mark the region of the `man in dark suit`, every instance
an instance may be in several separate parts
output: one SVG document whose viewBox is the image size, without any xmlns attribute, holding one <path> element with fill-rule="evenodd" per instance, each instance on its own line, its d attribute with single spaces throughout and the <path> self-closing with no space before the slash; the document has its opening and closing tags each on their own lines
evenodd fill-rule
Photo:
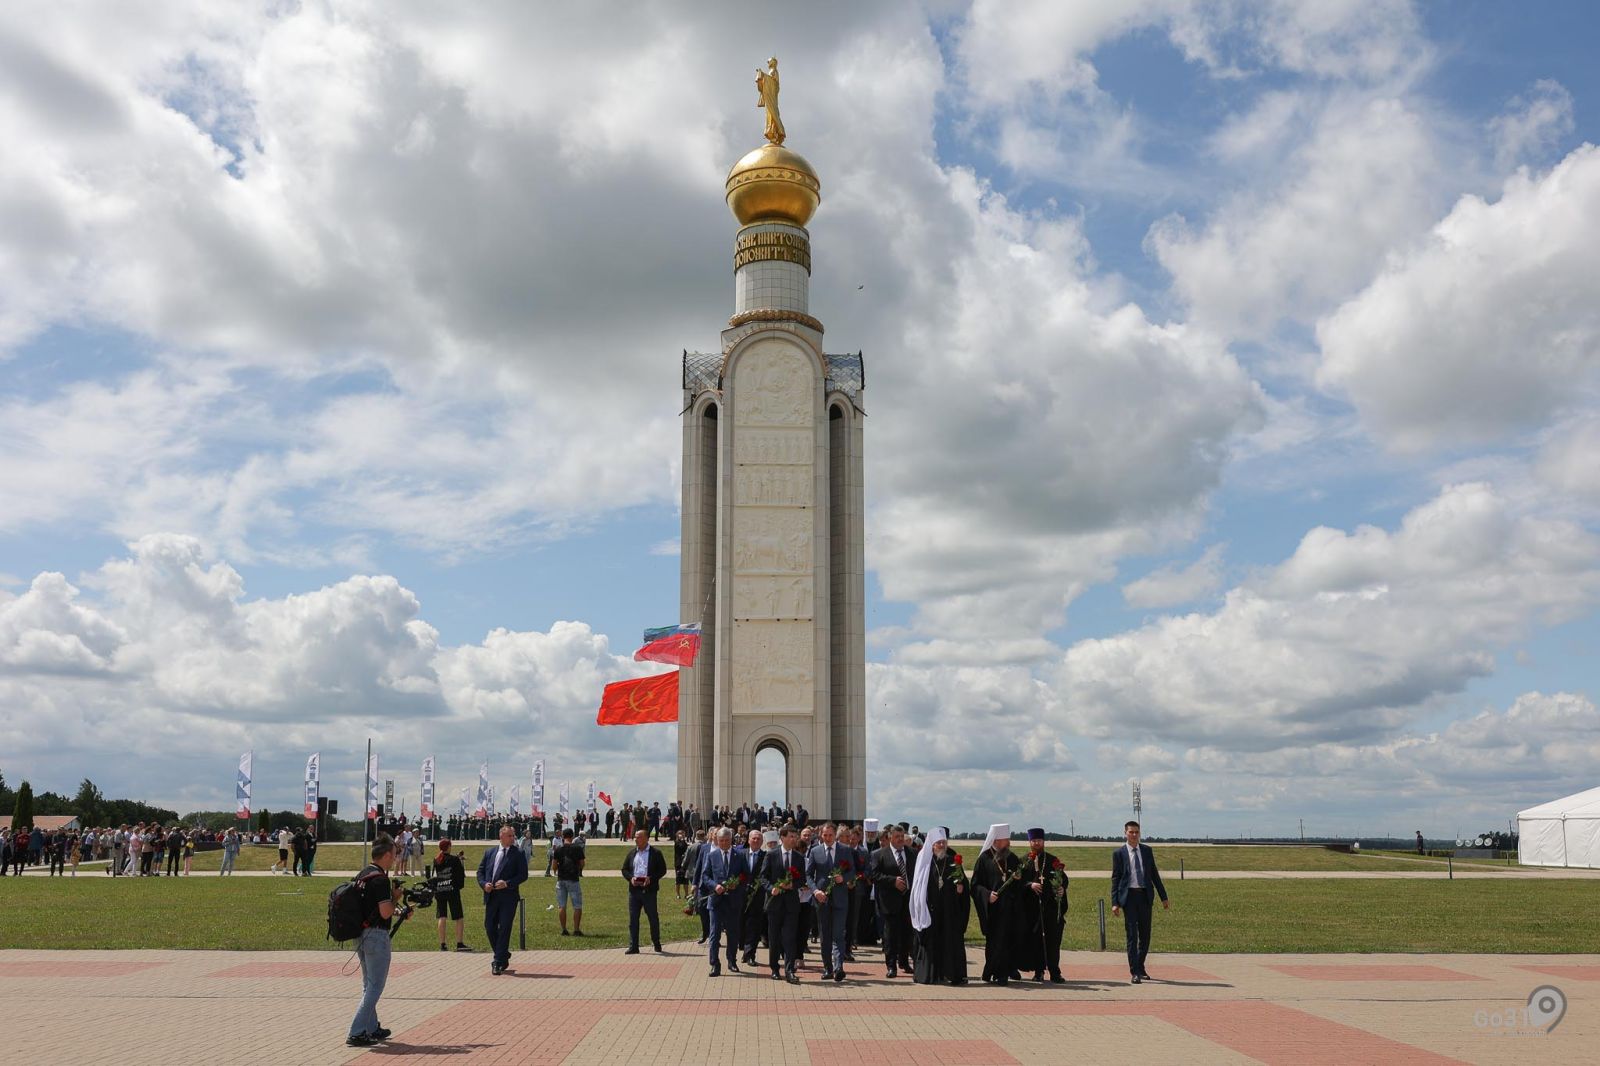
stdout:
<svg viewBox="0 0 1600 1066">
<path fill-rule="evenodd" d="M 909 894 L 917 850 L 906 845 L 904 829 L 896 825 L 889 832 L 889 842 L 874 853 L 871 866 L 872 878 L 882 931 L 886 976 L 890 978 L 897 976 L 897 967 L 911 972 L 911 931 L 909 911 Z"/>
<path fill-rule="evenodd" d="M 847 942 L 846 928 L 849 911 L 849 901 L 856 874 L 854 849 L 837 843 L 835 825 L 828 821 L 820 829 L 821 842 L 812 847 L 806 858 L 806 878 L 812 890 L 817 922 L 820 932 L 823 971 L 822 980 L 844 981 L 843 963 Z"/>
<path fill-rule="evenodd" d="M 510 958 L 510 938 L 520 896 L 519 886 L 528 878 L 527 858 L 516 844 L 515 830 L 508 825 L 501 828 L 498 847 L 486 849 L 476 876 L 477 882 L 484 893 L 485 911 L 485 926 L 492 952 L 491 973 L 498 976 L 508 969 Z"/>
<path fill-rule="evenodd" d="M 1138 822 L 1129 820 L 1125 825 L 1126 845 L 1113 852 L 1112 871 L 1112 891 L 1113 915 L 1121 914 L 1125 923 L 1127 952 L 1132 983 L 1137 984 L 1150 979 L 1145 967 L 1151 937 L 1153 902 L 1152 890 L 1161 900 L 1163 909 L 1170 909 L 1170 903 L 1159 873 L 1152 849 L 1140 842 L 1140 827 Z"/>
<path fill-rule="evenodd" d="M 769 966 L 773 980 L 782 978 L 793 984 L 801 983 L 796 971 L 798 960 L 798 919 L 800 906 L 799 889 L 805 884 L 804 871 L 805 857 L 798 849 L 798 833 L 792 825 L 785 825 L 780 832 L 779 846 L 767 853 L 759 881 L 760 889 L 766 896 L 769 950 Z M 783 959 L 783 973 L 779 971 L 780 951 Z"/>
<path fill-rule="evenodd" d="M 756 952 L 766 928 L 765 911 L 765 895 L 756 885 L 751 885 L 745 897 L 741 921 L 741 960 L 753 968 L 756 964 Z M 761 831 L 753 829 L 748 832 L 746 843 L 734 849 L 743 853 L 747 867 L 752 873 L 752 881 L 758 876 L 765 856 L 765 836 Z M 777 835 L 773 833 L 773 843 L 777 842 Z"/>
<path fill-rule="evenodd" d="M 708 908 L 710 945 L 709 949 L 710 977 L 721 976 L 719 945 L 724 943 L 729 971 L 738 973 L 739 927 L 745 890 L 748 886 L 750 874 L 743 854 L 732 850 L 732 830 L 725 827 L 716 831 L 716 846 L 707 845 L 701 856 L 697 892 Z"/>
<path fill-rule="evenodd" d="M 635 835 L 636 848 L 623 859 L 620 872 L 629 883 L 629 946 L 625 954 L 639 954 L 640 913 L 641 909 L 648 918 L 653 948 L 658 953 L 662 953 L 658 908 L 658 895 L 659 883 L 666 873 L 665 857 L 659 849 L 649 844 L 649 836 L 645 830 L 639 830 Z"/>
</svg>

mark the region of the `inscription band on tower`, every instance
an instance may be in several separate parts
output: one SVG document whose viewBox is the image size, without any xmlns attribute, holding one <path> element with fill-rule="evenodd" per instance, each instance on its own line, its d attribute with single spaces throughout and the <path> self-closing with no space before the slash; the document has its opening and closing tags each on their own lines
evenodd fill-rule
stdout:
<svg viewBox="0 0 1600 1066">
<path fill-rule="evenodd" d="M 779 261 L 799 264 L 810 275 L 811 269 L 811 254 L 809 240 L 802 234 L 786 232 L 762 231 L 738 235 L 736 240 L 734 267 L 735 271 L 751 263 L 766 261 Z"/>
</svg>

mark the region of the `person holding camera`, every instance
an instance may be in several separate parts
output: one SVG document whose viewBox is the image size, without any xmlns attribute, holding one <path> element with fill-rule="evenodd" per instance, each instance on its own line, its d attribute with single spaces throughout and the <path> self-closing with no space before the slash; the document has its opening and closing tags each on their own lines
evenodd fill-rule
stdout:
<svg viewBox="0 0 1600 1066">
<path fill-rule="evenodd" d="M 464 943 L 464 921 L 461 892 L 465 882 L 464 866 L 461 857 L 452 851 L 453 843 L 448 837 L 438 840 L 438 853 L 433 861 L 428 874 L 437 887 L 435 899 L 440 951 L 448 951 L 446 936 L 447 917 L 454 920 L 456 937 L 455 951 L 470 952 L 471 948 Z"/>
<path fill-rule="evenodd" d="M 370 862 L 357 877 L 363 910 L 368 916 L 356 944 L 356 953 L 362 965 L 363 993 L 360 1005 L 352 1022 L 346 1043 L 349 1047 L 370 1047 L 388 1038 L 392 1032 L 379 1025 L 375 1007 L 385 987 L 391 960 L 390 924 L 401 896 L 401 887 L 390 882 L 388 875 L 396 859 L 393 840 L 380 832 L 372 845 Z"/>
</svg>

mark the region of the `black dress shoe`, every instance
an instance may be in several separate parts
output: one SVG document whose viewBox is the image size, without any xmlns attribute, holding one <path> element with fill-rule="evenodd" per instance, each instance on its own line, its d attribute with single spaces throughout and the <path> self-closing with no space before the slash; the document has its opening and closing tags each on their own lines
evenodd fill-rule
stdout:
<svg viewBox="0 0 1600 1066">
<path fill-rule="evenodd" d="M 1044 972 L 1042 970 L 1037 972 L 1032 976 L 1035 983 L 1043 983 L 1045 978 Z"/>
<path fill-rule="evenodd" d="M 392 1035 L 392 1030 L 382 1027 L 377 1028 L 372 1034 L 375 1039 L 379 1041 L 387 1041 Z"/>
<path fill-rule="evenodd" d="M 1051 974 L 1050 983 L 1055 984 L 1062 984 L 1066 983 L 1064 977 L 1059 973 Z"/>
<path fill-rule="evenodd" d="M 887 968 L 886 973 L 886 978 L 893 979 L 897 977 L 897 971 L 893 966 Z"/>
<path fill-rule="evenodd" d="M 819 978 L 823 981 L 832 981 L 834 976 L 832 971 L 824 971 Z"/>
<path fill-rule="evenodd" d="M 664 954 L 664 948 L 659 944 L 655 944 L 653 947 L 654 952 L 660 954 Z"/>
<path fill-rule="evenodd" d="M 721 976 L 721 969 L 714 968 L 710 970 L 708 977 L 712 978 L 716 978 Z"/>
<path fill-rule="evenodd" d="M 639 948 L 636 946 L 631 946 L 625 950 L 625 955 L 635 955 L 639 954 Z"/>
<path fill-rule="evenodd" d="M 1150 981 L 1154 979 L 1146 971 L 1142 971 L 1139 975 L 1144 981 Z"/>
<path fill-rule="evenodd" d="M 357 1034 L 347 1036 L 346 1046 L 364 1048 L 373 1046 L 379 1041 L 371 1034 Z"/>
<path fill-rule="evenodd" d="M 842 983 L 845 979 L 845 973 L 841 970 L 836 970 L 833 975 L 834 983 Z"/>
<path fill-rule="evenodd" d="M 771 979 L 775 981 L 782 980 L 782 974 L 776 970 L 771 972 Z"/>
<path fill-rule="evenodd" d="M 1136 985 L 1142 983 L 1142 979 L 1140 975 L 1134 974 L 1131 978 L 1131 983 Z"/>
<path fill-rule="evenodd" d="M 701 937 L 695 942 L 702 945 L 706 943 L 709 937 Z M 562 934 L 565 935 L 565 933 Z"/>
<path fill-rule="evenodd" d="M 728 970 L 733 973 L 740 973 L 742 972 L 737 965 L 731 962 L 728 965 Z"/>
<path fill-rule="evenodd" d="M 1009 977 L 1003 976 L 993 979 L 993 983 L 1003 987 L 1009 985 Z"/>
<path fill-rule="evenodd" d="M 802 982 L 796 973 L 791 972 L 786 975 L 785 979 L 788 983 L 795 984 L 799 984 Z"/>
</svg>

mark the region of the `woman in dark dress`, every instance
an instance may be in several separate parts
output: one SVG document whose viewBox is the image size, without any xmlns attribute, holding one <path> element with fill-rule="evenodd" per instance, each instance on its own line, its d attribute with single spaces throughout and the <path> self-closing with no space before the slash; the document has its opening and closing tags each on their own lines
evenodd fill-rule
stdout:
<svg viewBox="0 0 1600 1066">
<path fill-rule="evenodd" d="M 959 855 L 947 847 L 948 830 L 941 827 L 934 830 L 919 855 L 912 889 L 912 922 L 915 932 L 913 979 L 916 983 L 929 984 L 947 981 L 955 986 L 967 983 L 965 935 L 970 916 L 971 901 L 969 888 Z"/>
</svg>

